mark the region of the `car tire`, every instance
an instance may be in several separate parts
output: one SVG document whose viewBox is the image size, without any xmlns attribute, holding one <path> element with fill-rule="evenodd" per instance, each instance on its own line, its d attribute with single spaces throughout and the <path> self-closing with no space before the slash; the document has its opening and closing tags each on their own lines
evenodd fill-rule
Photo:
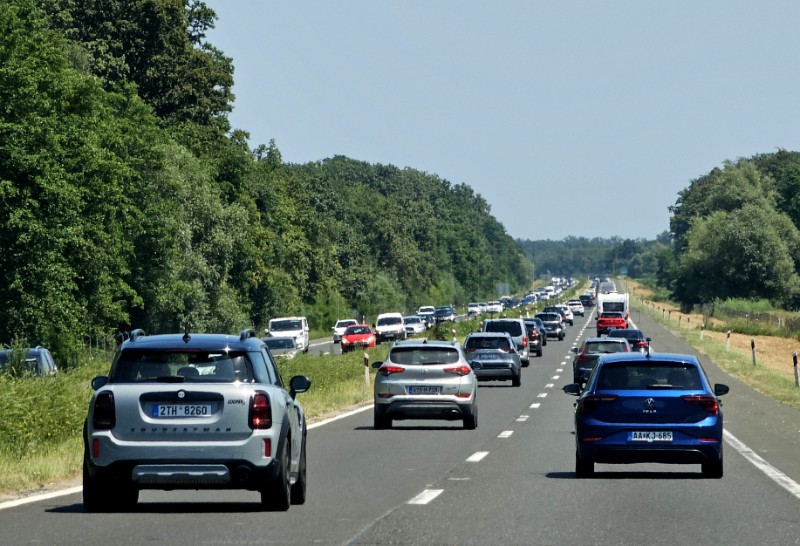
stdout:
<svg viewBox="0 0 800 546">
<path fill-rule="evenodd" d="M 82 489 L 84 510 L 90 513 L 105 513 L 132 509 L 138 501 L 139 490 L 131 485 L 121 486 L 115 482 L 116 487 L 112 487 L 99 479 L 90 475 L 88 455 L 84 454 Z"/>
<path fill-rule="evenodd" d="M 558 339 L 559 341 L 563 341 L 564 337 L 565 337 L 563 333 L 561 334 L 559 334 Z"/>
<path fill-rule="evenodd" d="M 373 428 L 376 430 L 381 430 L 390 429 L 392 426 L 392 419 L 383 415 L 378 415 L 376 411 L 374 418 L 374 423 Z"/>
<path fill-rule="evenodd" d="M 702 463 L 701 467 L 702 477 L 710 479 L 721 479 L 724 473 L 723 470 L 723 460 L 721 456 L 719 460 L 710 462 Z"/>
<path fill-rule="evenodd" d="M 291 490 L 289 469 L 290 467 L 290 445 L 291 439 L 287 436 L 284 440 L 284 445 L 278 461 L 278 471 L 274 480 L 263 489 L 261 491 L 261 503 L 262 507 L 269 511 L 287 511 L 291 504 Z"/>
<path fill-rule="evenodd" d="M 543 355 L 543 351 L 540 347 L 538 351 L 537 350 L 537 355 L 538 357 L 542 357 Z"/>
<path fill-rule="evenodd" d="M 575 469 L 576 477 L 580 479 L 585 478 L 589 478 L 593 477 L 594 473 L 594 463 L 593 461 L 581 458 L 576 449 L 575 464 Z"/>
<path fill-rule="evenodd" d="M 291 504 L 296 505 L 300 505 L 304 504 L 306 500 L 307 480 L 306 447 L 306 439 L 304 436 L 302 444 L 297 477 L 295 482 L 291 487 Z"/>
<path fill-rule="evenodd" d="M 473 409 L 473 413 L 463 418 L 463 427 L 467 430 L 474 430 L 477 428 L 478 422 L 477 407 Z"/>
<path fill-rule="evenodd" d="M 519 374 L 513 377 L 512 378 L 512 386 L 515 387 L 520 387 L 521 385 L 521 371 Z"/>
<path fill-rule="evenodd" d="M 529 367 L 530 363 L 530 360 L 528 359 L 524 360 L 521 360 L 521 366 L 524 367 Z"/>
</svg>

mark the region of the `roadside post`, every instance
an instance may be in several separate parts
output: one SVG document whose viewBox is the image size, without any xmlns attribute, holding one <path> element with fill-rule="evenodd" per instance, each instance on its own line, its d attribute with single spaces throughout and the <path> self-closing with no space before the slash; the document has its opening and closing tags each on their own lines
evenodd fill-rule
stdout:
<svg viewBox="0 0 800 546">
<path fill-rule="evenodd" d="M 368 390 L 370 386 L 369 361 L 369 356 L 367 352 L 364 352 L 364 366 L 365 382 L 365 386 Z"/>
<path fill-rule="evenodd" d="M 726 351 L 729 351 L 730 349 L 730 345 L 731 331 L 729 330 L 727 331 L 726 340 L 726 346 L 725 344 Z"/>
<path fill-rule="evenodd" d="M 793 360 L 794 374 L 796 386 L 800 387 L 800 375 L 798 375 L 798 356 L 797 352 L 793 352 Z"/>
<path fill-rule="evenodd" d="M 751 339 L 751 346 L 752 356 L 753 366 L 756 366 L 756 356 L 755 343 L 754 339 Z"/>
<path fill-rule="evenodd" d="M 703 324 L 701 324 L 700 335 L 700 339 L 702 340 L 704 339 L 704 335 L 705 325 Z"/>
<path fill-rule="evenodd" d="M 456 330 L 454 329 L 451 330 L 452 336 L 452 340 L 454 343 L 457 339 L 456 334 Z"/>
</svg>

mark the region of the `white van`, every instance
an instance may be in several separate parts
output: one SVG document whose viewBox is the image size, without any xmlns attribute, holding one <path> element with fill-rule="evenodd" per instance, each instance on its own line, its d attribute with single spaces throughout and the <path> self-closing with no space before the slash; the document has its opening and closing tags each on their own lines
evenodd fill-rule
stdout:
<svg viewBox="0 0 800 546">
<path fill-rule="evenodd" d="M 309 327 L 306 317 L 282 317 L 269 320 L 269 326 L 265 331 L 268 336 L 273 337 L 279 337 L 292 338 L 298 351 L 308 352 L 309 346 Z"/>
<path fill-rule="evenodd" d="M 407 337 L 403 315 L 398 312 L 391 312 L 378 315 L 375 326 L 377 343 L 387 340 L 405 340 Z"/>
</svg>

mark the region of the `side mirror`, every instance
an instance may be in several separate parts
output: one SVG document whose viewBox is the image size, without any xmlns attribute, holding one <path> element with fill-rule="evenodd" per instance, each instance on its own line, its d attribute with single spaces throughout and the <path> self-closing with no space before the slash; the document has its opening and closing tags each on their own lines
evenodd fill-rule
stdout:
<svg viewBox="0 0 800 546">
<path fill-rule="evenodd" d="M 714 385 L 714 392 L 716 396 L 721 396 L 727 394 L 729 391 L 729 386 L 722 384 L 717 383 L 715 384 Z"/>
<path fill-rule="evenodd" d="M 578 396 L 581 392 L 581 388 L 580 384 L 572 383 L 573 384 L 568 384 L 563 387 L 563 392 L 570 395 Z"/>
<path fill-rule="evenodd" d="M 374 369 L 378 369 L 382 366 L 383 362 L 384 361 L 376 361 L 371 364 L 371 367 Z"/>
<path fill-rule="evenodd" d="M 91 384 L 92 388 L 96 391 L 104 386 L 108 383 L 108 376 L 98 376 L 91 380 Z"/>
<path fill-rule="evenodd" d="M 311 379 L 305 376 L 298 375 L 291 378 L 290 383 L 290 396 L 294 399 L 297 394 L 305 392 L 309 390 L 311 386 Z"/>
<path fill-rule="evenodd" d="M 572 347 L 571 350 L 571 352 L 577 355 L 578 353 L 578 347 Z"/>
</svg>

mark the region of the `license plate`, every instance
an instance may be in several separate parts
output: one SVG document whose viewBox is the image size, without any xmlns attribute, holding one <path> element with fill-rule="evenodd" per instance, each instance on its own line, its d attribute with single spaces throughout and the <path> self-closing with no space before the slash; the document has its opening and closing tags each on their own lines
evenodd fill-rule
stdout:
<svg viewBox="0 0 800 546">
<path fill-rule="evenodd" d="M 408 394 L 439 394 L 442 388 L 438 386 L 412 386 L 408 388 Z"/>
<path fill-rule="evenodd" d="M 672 431 L 632 431 L 628 433 L 628 441 L 633 442 L 644 442 L 648 443 L 657 442 L 673 442 L 673 435 Z"/>
<path fill-rule="evenodd" d="M 207 417 L 211 415 L 211 405 L 203 404 L 155 404 L 152 409 L 152 417 L 158 418 L 181 417 Z"/>
<path fill-rule="evenodd" d="M 491 353 L 488 353 L 484 354 L 480 354 L 478 357 L 479 360 L 499 360 L 500 356 L 496 354 Z"/>
</svg>

